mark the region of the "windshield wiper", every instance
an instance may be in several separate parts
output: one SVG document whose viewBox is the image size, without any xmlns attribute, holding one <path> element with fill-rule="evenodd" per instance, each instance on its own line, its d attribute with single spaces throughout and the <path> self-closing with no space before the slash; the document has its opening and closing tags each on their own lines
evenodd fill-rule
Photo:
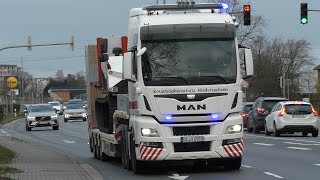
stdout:
<svg viewBox="0 0 320 180">
<path fill-rule="evenodd" d="M 230 81 L 225 78 L 221 76 L 215 75 L 217 76 L 202 76 L 200 77 L 211 78 L 215 78 L 216 80 L 215 81 L 213 80 L 208 79 L 210 80 L 206 80 L 206 82 L 219 83 L 222 81 L 223 82 L 227 84 L 231 83 L 229 82 Z"/>
<path fill-rule="evenodd" d="M 178 76 L 164 77 L 160 76 L 158 77 L 153 77 L 155 78 L 164 79 L 168 78 L 169 79 L 180 79 L 184 81 L 187 85 L 190 85 L 190 82 L 186 79 L 184 77 Z"/>
</svg>

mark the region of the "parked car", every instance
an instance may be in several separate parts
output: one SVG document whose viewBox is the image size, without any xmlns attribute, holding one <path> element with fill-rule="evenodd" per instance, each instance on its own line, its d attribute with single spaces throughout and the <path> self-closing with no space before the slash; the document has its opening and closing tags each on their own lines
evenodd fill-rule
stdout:
<svg viewBox="0 0 320 180">
<path fill-rule="evenodd" d="M 83 107 L 82 102 L 81 104 L 77 103 L 73 103 L 75 104 L 68 104 L 65 109 L 63 115 L 64 113 L 64 122 L 67 122 L 68 120 L 75 119 L 82 119 L 84 121 L 88 120 L 87 119 L 87 115 L 86 111 Z"/>
<path fill-rule="evenodd" d="M 307 136 L 309 132 L 314 137 L 318 137 L 319 127 L 318 117 L 318 113 L 310 103 L 299 101 L 289 101 L 285 102 L 280 102 L 276 104 L 269 115 L 265 118 L 266 122 L 265 131 L 265 135 L 271 135 L 272 131 L 276 137 L 283 133 L 288 133 L 292 134 L 295 132 L 302 132 L 302 136 Z"/>
<path fill-rule="evenodd" d="M 50 105 L 55 109 L 56 113 L 60 114 L 61 116 L 63 112 L 62 111 L 62 104 L 61 106 L 60 102 L 56 101 L 52 102 L 48 102 L 49 106 Z"/>
<path fill-rule="evenodd" d="M 27 131 L 31 131 L 31 129 L 37 127 L 52 126 L 53 130 L 57 130 L 59 129 L 58 116 L 53 108 L 48 104 L 31 104 L 26 111 L 25 121 L 26 123 L 26 129 Z"/>
<path fill-rule="evenodd" d="M 270 112 L 276 103 L 280 102 L 281 101 L 289 101 L 285 98 L 281 97 L 259 97 L 254 103 L 254 104 L 251 111 L 248 114 L 248 119 L 247 132 L 250 132 L 259 133 L 260 131 L 265 129 L 264 125 L 265 121 L 265 118 Z"/>
<path fill-rule="evenodd" d="M 241 113 L 242 118 L 243 116 L 243 127 L 246 128 L 247 128 L 248 120 L 248 114 L 251 110 L 254 103 L 255 102 L 244 102 L 243 107 Z"/>
</svg>

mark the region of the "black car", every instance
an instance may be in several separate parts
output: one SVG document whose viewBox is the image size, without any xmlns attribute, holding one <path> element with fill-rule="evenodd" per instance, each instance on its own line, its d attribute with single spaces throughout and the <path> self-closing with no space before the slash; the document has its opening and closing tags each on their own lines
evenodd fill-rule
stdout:
<svg viewBox="0 0 320 180">
<path fill-rule="evenodd" d="M 241 110 L 241 115 L 243 118 L 243 127 L 246 128 L 247 128 L 248 120 L 248 114 L 252 108 L 252 107 L 254 103 L 255 102 L 244 102 L 243 105 L 242 112 Z"/>
<path fill-rule="evenodd" d="M 265 118 L 270 112 L 276 103 L 280 102 L 281 101 L 289 101 L 285 98 L 281 97 L 259 97 L 254 103 L 254 104 L 251 111 L 248 114 L 248 120 L 247 131 L 249 132 L 253 132 L 258 133 L 262 130 L 264 130 L 265 122 Z"/>
</svg>

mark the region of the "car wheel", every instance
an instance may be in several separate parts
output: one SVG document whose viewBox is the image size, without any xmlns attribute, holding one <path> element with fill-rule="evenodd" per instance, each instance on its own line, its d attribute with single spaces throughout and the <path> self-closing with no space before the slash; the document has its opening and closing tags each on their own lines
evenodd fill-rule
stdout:
<svg viewBox="0 0 320 180">
<path fill-rule="evenodd" d="M 59 125 L 55 126 L 53 126 L 53 130 L 59 130 Z"/>
<path fill-rule="evenodd" d="M 255 125 L 254 130 L 255 135 L 256 134 L 259 134 L 260 132 L 260 131 Z"/>
<path fill-rule="evenodd" d="M 31 131 L 31 126 L 30 128 L 27 124 L 26 126 L 26 131 Z"/>
<path fill-rule="evenodd" d="M 247 130 L 248 133 L 252 133 L 253 132 L 253 128 L 248 127 Z"/>
<path fill-rule="evenodd" d="M 65 117 L 64 120 L 64 122 L 67 122 L 68 121 Z"/>
<path fill-rule="evenodd" d="M 265 122 L 265 134 L 266 136 L 270 136 L 272 134 L 267 130 L 267 126 Z"/>
<path fill-rule="evenodd" d="M 312 132 L 312 137 L 318 137 L 319 132 L 320 131 L 316 130 Z"/>
<path fill-rule="evenodd" d="M 305 137 L 309 136 L 308 135 L 308 132 L 302 132 L 302 136 Z"/>
<path fill-rule="evenodd" d="M 280 132 L 281 131 L 277 130 L 275 122 L 274 121 L 273 128 L 273 132 L 275 137 L 279 137 L 280 136 Z"/>
<path fill-rule="evenodd" d="M 83 118 L 83 121 L 86 121 L 86 118 Z"/>
<path fill-rule="evenodd" d="M 225 170 L 239 170 L 241 166 L 242 157 L 239 157 L 231 161 L 227 161 L 224 165 Z"/>
</svg>

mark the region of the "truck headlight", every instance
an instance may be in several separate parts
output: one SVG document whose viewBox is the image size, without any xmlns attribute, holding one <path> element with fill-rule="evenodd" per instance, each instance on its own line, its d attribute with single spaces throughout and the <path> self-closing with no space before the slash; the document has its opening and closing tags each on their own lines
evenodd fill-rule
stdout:
<svg viewBox="0 0 320 180">
<path fill-rule="evenodd" d="M 70 115 L 69 114 L 65 114 L 65 118 L 69 118 Z"/>
<path fill-rule="evenodd" d="M 242 125 L 240 124 L 236 124 L 238 125 L 229 125 L 226 130 L 226 134 L 229 134 L 238 133 L 242 132 Z"/>
<path fill-rule="evenodd" d="M 82 117 L 85 118 L 87 116 L 86 113 L 82 113 Z"/>
<path fill-rule="evenodd" d="M 29 120 L 35 120 L 35 117 L 29 116 L 26 118 Z"/>
<path fill-rule="evenodd" d="M 159 137 L 158 131 L 156 129 L 152 128 L 141 128 L 141 132 L 142 136 L 155 137 Z"/>
</svg>

